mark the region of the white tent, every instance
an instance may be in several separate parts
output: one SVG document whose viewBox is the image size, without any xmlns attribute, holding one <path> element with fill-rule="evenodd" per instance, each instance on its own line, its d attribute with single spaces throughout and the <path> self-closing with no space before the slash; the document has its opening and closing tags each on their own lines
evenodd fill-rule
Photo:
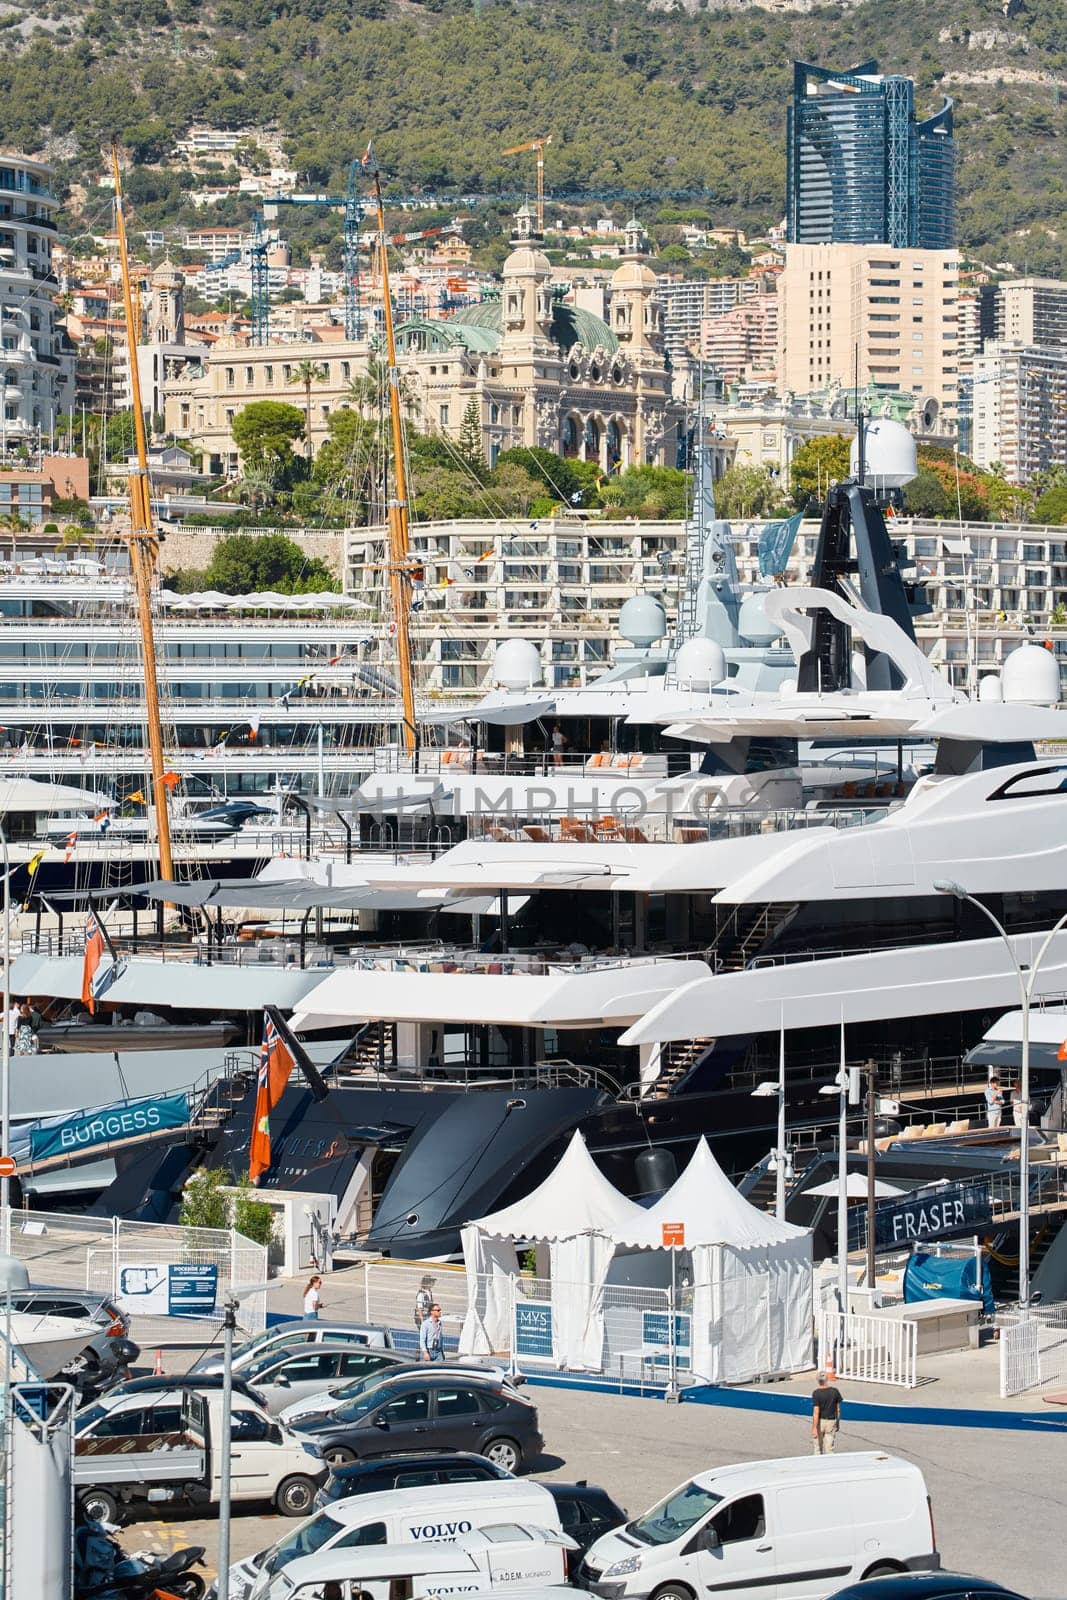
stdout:
<svg viewBox="0 0 1067 1600">
<path fill-rule="evenodd" d="M 722 1171 L 703 1138 L 682 1175 L 660 1201 L 647 1210 L 626 1199 L 597 1168 L 578 1132 L 554 1171 L 532 1194 L 491 1216 L 469 1223 L 462 1232 L 468 1283 L 468 1310 L 460 1340 L 461 1354 L 478 1354 L 505 1347 L 510 1333 L 511 1278 L 517 1274 L 516 1239 L 549 1244 L 552 1356 L 557 1366 L 600 1371 L 604 1357 L 604 1289 L 614 1256 L 640 1250 L 664 1250 L 664 1224 L 682 1225 L 684 1242 L 673 1247 L 690 1255 L 692 1268 L 691 1366 L 694 1374 L 707 1381 L 741 1381 L 760 1374 L 794 1371 L 811 1364 L 811 1233 L 760 1211 L 741 1196 Z"/>
<path fill-rule="evenodd" d="M 739 1382 L 763 1374 L 791 1372 L 810 1365 L 812 1306 L 812 1236 L 808 1230 L 775 1218 L 749 1203 L 726 1177 L 703 1136 L 683 1174 L 645 1215 L 656 1242 L 662 1241 L 664 1224 L 683 1225 L 684 1245 L 692 1260 L 692 1310 L 691 1359 L 694 1372 L 710 1382 Z"/>
<path fill-rule="evenodd" d="M 460 1339 L 460 1354 L 481 1354 L 508 1344 L 511 1295 L 509 1279 L 518 1274 L 515 1239 L 548 1243 L 550 1255 L 553 1359 L 558 1366 L 600 1370 L 603 1346 L 603 1286 L 618 1244 L 638 1247 L 647 1240 L 646 1212 L 622 1195 L 597 1168 L 579 1131 L 554 1170 L 533 1192 L 511 1206 L 464 1226 L 462 1238 L 468 1285 L 468 1309 Z"/>
</svg>

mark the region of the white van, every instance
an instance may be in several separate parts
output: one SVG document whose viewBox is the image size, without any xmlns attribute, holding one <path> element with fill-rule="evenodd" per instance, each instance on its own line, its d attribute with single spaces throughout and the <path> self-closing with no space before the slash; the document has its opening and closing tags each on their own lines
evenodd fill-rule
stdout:
<svg viewBox="0 0 1067 1600">
<path fill-rule="evenodd" d="M 466 1535 L 460 1543 L 444 1546 L 397 1546 L 390 1548 L 325 1552 L 296 1561 L 270 1578 L 264 1600 L 321 1600 L 328 1585 L 333 1600 L 419 1600 L 423 1597 L 481 1596 L 521 1590 L 523 1600 L 564 1600 L 557 1587 L 565 1583 L 562 1560 L 564 1547 L 574 1543 L 563 1536 L 553 1536 L 541 1530 L 514 1525 Z M 576 1591 L 568 1590 L 569 1600 L 576 1600 Z"/>
<path fill-rule="evenodd" d="M 819 1600 L 855 1580 L 896 1572 L 936 1570 L 940 1566 L 930 1504 L 919 1468 L 880 1451 L 836 1456 L 789 1458 L 728 1466 L 693 1477 L 640 1517 L 601 1537 L 588 1551 L 576 1579 L 605 1600 L 688 1600 L 722 1593 L 732 1600 L 766 1600 L 777 1586 L 793 1600 Z"/>
<path fill-rule="evenodd" d="M 268 1577 L 294 1561 L 327 1549 L 453 1543 L 465 1536 L 501 1523 L 532 1525 L 556 1536 L 563 1532 L 555 1499 L 543 1485 L 519 1479 L 422 1486 L 362 1495 L 329 1504 L 264 1551 L 232 1566 L 230 1576 L 230 1600 L 244 1600 L 244 1595 L 265 1593 Z"/>
</svg>

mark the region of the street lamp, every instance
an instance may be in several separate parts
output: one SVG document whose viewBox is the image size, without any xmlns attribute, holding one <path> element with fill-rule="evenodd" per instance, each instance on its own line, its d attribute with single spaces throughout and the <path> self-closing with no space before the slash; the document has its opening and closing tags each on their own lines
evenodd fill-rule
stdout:
<svg viewBox="0 0 1067 1600">
<path fill-rule="evenodd" d="M 1003 940 L 1019 980 L 1022 1018 L 1022 1044 L 1020 1090 L 1024 1119 L 1020 1132 L 1019 1298 L 1020 1306 L 1027 1310 L 1030 1301 L 1029 1238 L 1030 1203 L 1029 1196 L 1030 1161 L 1029 1140 L 1030 1046 L 1030 1008 L 1037 975 L 1054 938 L 1067 924 L 1067 913 L 1060 917 L 1046 935 L 1032 963 L 1019 962 L 1010 935 L 997 917 L 980 901 L 955 880 L 935 880 L 933 886 L 936 891 L 972 905 L 986 917 Z"/>
<path fill-rule="evenodd" d="M 840 1055 L 838 1076 L 833 1084 L 820 1086 L 819 1093 L 824 1096 L 839 1095 L 837 1223 L 838 1241 L 838 1295 L 842 1316 L 848 1312 L 848 1267 L 847 1124 L 848 1099 L 850 1083 L 845 1054 L 845 1028 L 843 1014 L 840 1025 Z"/>
<path fill-rule="evenodd" d="M 778 1110 L 776 1145 L 770 1155 L 768 1170 L 774 1173 L 776 1178 L 776 1190 L 775 1213 L 778 1220 L 785 1220 L 786 1184 L 793 1174 L 791 1156 L 786 1143 L 785 1049 L 784 1020 L 780 1026 L 779 1068 L 777 1082 L 764 1081 L 751 1091 L 752 1097 L 765 1097 L 778 1096 Z"/>
<path fill-rule="evenodd" d="M 10 1111 L 11 1041 L 10 1012 L 11 1005 L 10 978 L 11 951 L 10 946 L 10 861 L 6 831 L 0 825 L 0 848 L 3 864 L 3 920 L 2 943 L 3 976 L 2 981 L 3 1015 L 3 1028 L 0 1040 L 0 1154 L 7 1156 L 10 1152 L 11 1115 Z M 0 1236 L 0 1254 L 10 1256 L 11 1238 L 10 1178 L 5 1175 L 0 1180 L 0 1217 L 3 1221 Z"/>
</svg>

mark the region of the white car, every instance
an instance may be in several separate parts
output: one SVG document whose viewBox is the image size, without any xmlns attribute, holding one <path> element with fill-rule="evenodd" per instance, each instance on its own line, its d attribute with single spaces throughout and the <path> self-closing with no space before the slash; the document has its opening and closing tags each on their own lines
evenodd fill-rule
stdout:
<svg viewBox="0 0 1067 1600">
<path fill-rule="evenodd" d="M 309 1343 L 350 1344 L 366 1348 L 393 1349 L 392 1332 L 386 1328 L 325 1319 L 296 1318 L 270 1327 L 234 1352 L 233 1371 L 243 1373 L 245 1367 L 270 1350 Z M 191 1372 L 217 1373 L 223 1370 L 224 1359 L 221 1349 L 215 1347 L 192 1366 Z"/>
</svg>

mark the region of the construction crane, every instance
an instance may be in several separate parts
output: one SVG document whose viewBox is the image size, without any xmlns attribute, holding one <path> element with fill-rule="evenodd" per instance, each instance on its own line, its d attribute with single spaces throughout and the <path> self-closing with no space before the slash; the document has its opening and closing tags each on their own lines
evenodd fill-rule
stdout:
<svg viewBox="0 0 1067 1600">
<path fill-rule="evenodd" d="M 537 161 L 537 198 L 536 211 L 538 232 L 543 235 L 544 229 L 544 150 L 552 141 L 552 135 L 536 138 L 506 149 L 501 153 L 506 156 L 532 151 L 536 151 Z"/>
<path fill-rule="evenodd" d="M 346 195 L 308 194 L 264 197 L 263 208 L 265 218 L 272 219 L 277 216 L 277 207 L 282 205 L 309 206 L 343 211 L 343 256 L 342 261 L 345 295 L 345 333 L 348 340 L 357 340 L 362 337 L 363 325 L 359 286 L 359 228 L 365 209 L 358 192 L 358 179 L 361 168 L 358 160 L 350 164 Z"/>
</svg>

